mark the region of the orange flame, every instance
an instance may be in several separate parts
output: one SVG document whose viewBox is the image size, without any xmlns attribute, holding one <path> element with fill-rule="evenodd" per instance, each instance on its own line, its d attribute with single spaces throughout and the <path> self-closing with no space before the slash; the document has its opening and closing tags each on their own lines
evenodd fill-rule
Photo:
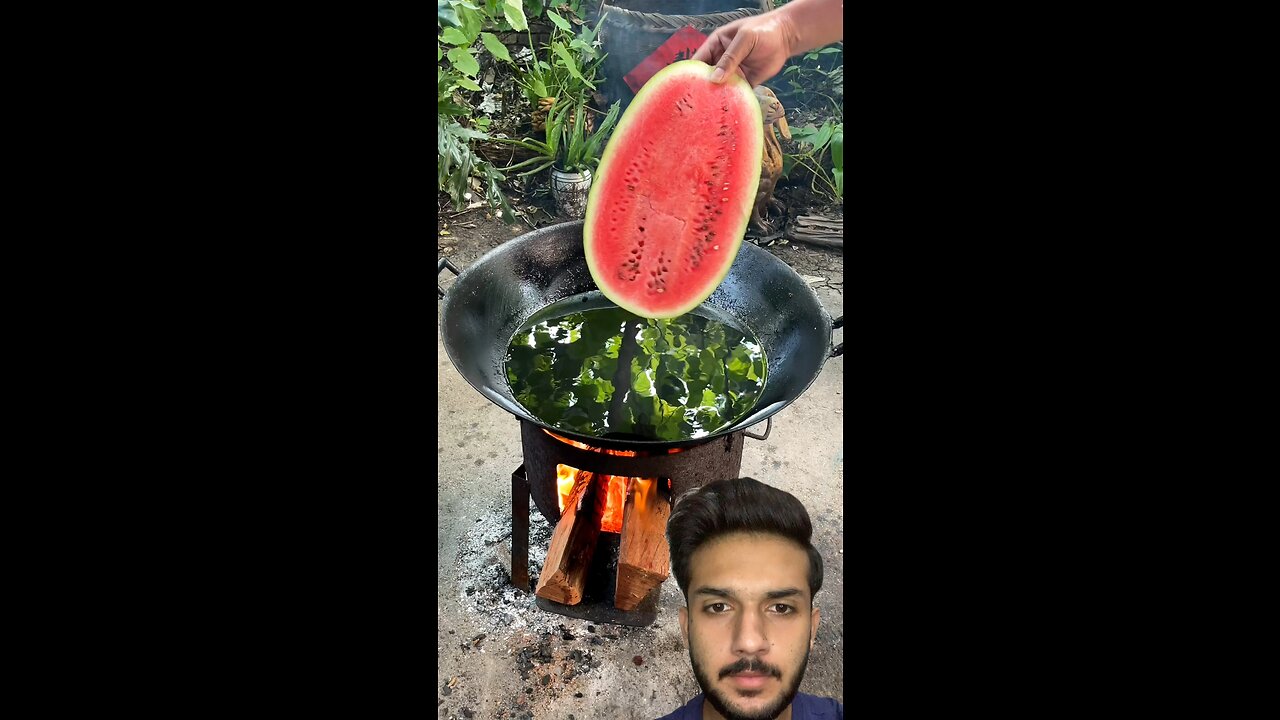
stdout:
<svg viewBox="0 0 1280 720">
<path fill-rule="evenodd" d="M 618 456 L 634 457 L 639 455 L 638 451 L 620 450 L 599 448 L 563 437 L 544 429 L 543 431 L 550 436 L 562 442 L 578 448 L 594 452 Z M 684 448 L 667 448 L 669 449 L 655 451 L 651 454 L 675 454 L 684 451 Z"/>
<path fill-rule="evenodd" d="M 651 501 L 655 486 L 654 479 L 649 479 L 637 478 L 635 483 L 634 492 L 634 497 L 636 510 L 643 513 Z"/>
<path fill-rule="evenodd" d="M 620 533 L 622 528 L 625 504 L 625 500 L 627 485 L 627 478 L 609 475 L 605 475 L 604 479 L 608 481 L 608 493 L 606 510 L 601 522 L 601 529 L 605 532 Z"/>
<path fill-rule="evenodd" d="M 629 478 L 611 475 L 600 475 L 595 481 L 606 483 L 606 508 L 601 521 L 601 530 L 605 532 L 620 533 L 622 529 Z M 589 472 L 576 469 L 559 463 L 556 468 L 557 472 L 558 500 L 559 508 L 562 513 L 580 473 L 590 476 Z M 637 488 L 647 488 L 653 483 L 652 479 L 637 479 Z M 640 503 L 637 508 L 642 509 L 646 506 Z M 643 502 L 637 494 L 637 503 Z"/>
<path fill-rule="evenodd" d="M 605 490 L 607 497 L 606 509 L 601 522 L 601 531 L 619 533 L 622 529 L 629 478 L 611 475 L 600 475 L 597 481 L 607 483 Z M 591 475 L 591 473 L 563 464 L 556 465 L 559 509 L 563 512 L 579 474 Z M 655 478 L 634 478 L 636 510 L 643 511 L 654 501 L 656 487 Z M 636 451 L 598 448 L 554 434 L 544 429 L 549 436 L 574 447 L 594 452 L 617 456 L 635 457 L 640 454 Z M 683 451 L 679 447 L 655 452 L 663 454 L 673 454 Z"/>
<path fill-rule="evenodd" d="M 563 513 L 567 499 L 570 494 L 575 483 L 576 469 L 566 465 L 558 464 L 556 468 L 557 472 L 557 480 L 559 500 L 559 508 Z"/>
</svg>

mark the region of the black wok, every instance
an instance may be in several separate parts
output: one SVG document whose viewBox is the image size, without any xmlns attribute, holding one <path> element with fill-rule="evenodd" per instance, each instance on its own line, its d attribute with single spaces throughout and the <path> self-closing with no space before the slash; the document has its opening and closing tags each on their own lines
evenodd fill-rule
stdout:
<svg viewBox="0 0 1280 720">
<path fill-rule="evenodd" d="M 611 306 L 600 293 L 587 267 L 582 240 L 582 220 L 542 228 L 509 240 L 461 271 L 448 291 L 439 290 L 444 301 L 440 331 L 447 354 L 461 375 L 488 399 L 520 418 L 591 446 L 646 451 L 700 444 L 712 438 L 737 432 L 771 417 L 802 394 L 814 382 L 826 359 L 843 353 L 843 343 L 833 348 L 831 331 L 843 321 L 833 322 L 811 287 L 791 268 L 766 251 L 744 242 L 725 280 L 702 305 L 713 314 L 727 315 L 731 323 L 751 331 L 761 343 L 767 362 L 767 381 L 757 404 L 746 417 L 714 433 L 686 441 L 670 441 L 597 438 L 553 427 L 534 417 L 514 400 L 503 367 L 510 339 L 536 312 L 558 301 L 580 295 L 592 307 Z M 444 259 L 437 268 L 459 272 Z"/>
</svg>

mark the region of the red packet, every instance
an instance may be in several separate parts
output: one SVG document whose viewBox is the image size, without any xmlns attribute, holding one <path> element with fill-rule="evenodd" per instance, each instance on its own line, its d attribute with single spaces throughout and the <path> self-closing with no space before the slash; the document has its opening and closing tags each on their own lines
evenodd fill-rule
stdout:
<svg viewBox="0 0 1280 720">
<path fill-rule="evenodd" d="M 685 26 L 677 31 L 648 57 L 643 60 L 625 76 L 624 80 L 634 93 L 638 92 L 643 85 L 655 74 L 664 67 L 677 61 L 690 59 L 707 37 L 690 26 Z"/>
</svg>

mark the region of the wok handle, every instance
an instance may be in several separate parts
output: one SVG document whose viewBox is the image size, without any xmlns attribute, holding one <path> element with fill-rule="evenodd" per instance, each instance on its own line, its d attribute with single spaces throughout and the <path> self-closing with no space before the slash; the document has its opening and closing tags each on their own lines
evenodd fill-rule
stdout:
<svg viewBox="0 0 1280 720">
<path fill-rule="evenodd" d="M 759 440 L 763 440 L 767 439 L 771 431 L 772 417 L 767 418 L 767 424 L 763 435 L 756 435 L 747 430 L 743 431 L 745 436 L 748 437 Z"/>
<path fill-rule="evenodd" d="M 834 357 L 843 355 L 843 341 L 834 347 L 829 357 Z M 843 314 L 833 322 L 832 327 L 833 330 L 843 328 Z"/>
<path fill-rule="evenodd" d="M 450 270 L 456 277 L 461 272 L 446 258 L 440 258 L 438 262 L 437 276 L 446 269 Z M 438 285 L 438 291 L 439 297 L 443 298 L 447 292 L 443 288 Z"/>
</svg>

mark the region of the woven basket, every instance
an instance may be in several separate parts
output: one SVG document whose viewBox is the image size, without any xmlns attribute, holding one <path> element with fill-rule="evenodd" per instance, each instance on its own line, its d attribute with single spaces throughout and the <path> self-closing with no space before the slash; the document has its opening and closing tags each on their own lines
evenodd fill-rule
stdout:
<svg viewBox="0 0 1280 720">
<path fill-rule="evenodd" d="M 715 29 L 732 21 L 762 13 L 770 0 L 757 0 L 756 6 L 709 14 L 691 15 L 642 12 L 623 9 L 606 4 L 601 6 L 598 16 L 603 18 L 600 25 L 600 37 L 603 49 L 607 54 L 601 69 L 605 80 L 598 86 L 609 102 L 620 101 L 624 109 L 632 99 L 633 93 L 624 80 L 625 75 L 656 50 L 682 27 L 689 26 L 707 36 Z M 739 0 L 746 4 L 752 0 Z"/>
<path fill-rule="evenodd" d="M 614 8 L 645 13 L 654 13 L 670 15 L 703 15 L 736 10 L 742 8 L 757 8 L 763 10 L 772 9 L 772 0 L 611 0 L 608 4 Z"/>
</svg>

